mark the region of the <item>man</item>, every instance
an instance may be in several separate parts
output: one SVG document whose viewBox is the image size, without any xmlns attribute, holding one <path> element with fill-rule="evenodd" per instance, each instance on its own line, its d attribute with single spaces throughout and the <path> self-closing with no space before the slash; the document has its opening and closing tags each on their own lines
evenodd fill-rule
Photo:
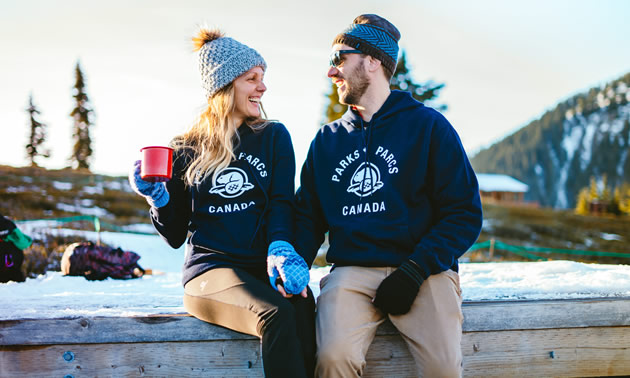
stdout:
<svg viewBox="0 0 630 378">
<path fill-rule="evenodd" d="M 365 366 L 365 355 L 379 325 L 388 317 L 404 338 L 414 359 L 419 376 L 460 376 L 462 371 L 461 337 L 462 313 L 457 259 L 475 242 L 481 229 L 482 213 L 476 177 L 456 132 L 441 114 L 413 99 L 408 92 L 390 91 L 389 83 L 396 66 L 400 34 L 394 26 L 382 17 L 367 14 L 357 17 L 352 25 L 334 39 L 328 75 L 337 86 L 340 102 L 351 106 L 342 118 L 324 126 L 313 140 L 301 173 L 301 186 L 296 195 L 297 245 L 307 262 L 312 262 L 325 234 L 329 230 L 328 261 L 335 264 L 331 273 L 322 279 L 316 322 L 318 353 L 316 375 L 326 377 L 344 377 L 361 376 Z"/>
</svg>

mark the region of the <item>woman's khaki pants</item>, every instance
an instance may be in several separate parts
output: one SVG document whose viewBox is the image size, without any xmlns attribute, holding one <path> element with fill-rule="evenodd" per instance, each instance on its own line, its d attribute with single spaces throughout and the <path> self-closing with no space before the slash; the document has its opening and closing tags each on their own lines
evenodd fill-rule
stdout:
<svg viewBox="0 0 630 378">
<path fill-rule="evenodd" d="M 361 376 L 366 365 L 365 356 L 379 325 L 384 322 L 386 316 L 374 306 L 372 302 L 379 284 L 396 268 L 337 267 L 320 281 L 321 292 L 317 302 L 316 328 L 317 350 L 316 377 L 356 377 Z M 414 360 L 418 377 L 460 377 L 462 373 L 462 364 L 461 341 L 463 317 L 461 309 L 462 299 L 458 273 L 451 270 L 430 276 L 422 285 L 410 311 L 406 314 L 397 316 L 387 315 L 403 337 Z"/>
</svg>

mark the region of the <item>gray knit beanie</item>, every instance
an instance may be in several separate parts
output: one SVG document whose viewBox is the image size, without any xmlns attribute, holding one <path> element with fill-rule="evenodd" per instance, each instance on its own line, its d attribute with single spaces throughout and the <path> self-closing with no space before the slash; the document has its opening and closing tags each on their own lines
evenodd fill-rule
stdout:
<svg viewBox="0 0 630 378">
<path fill-rule="evenodd" d="M 220 31 L 201 29 L 197 37 L 192 39 L 199 52 L 199 67 L 201 75 L 202 86 L 206 93 L 206 97 L 210 98 L 219 90 L 229 84 L 238 77 L 252 68 L 260 65 L 265 71 L 267 66 L 265 61 L 257 51 L 229 37 L 224 37 Z"/>
</svg>

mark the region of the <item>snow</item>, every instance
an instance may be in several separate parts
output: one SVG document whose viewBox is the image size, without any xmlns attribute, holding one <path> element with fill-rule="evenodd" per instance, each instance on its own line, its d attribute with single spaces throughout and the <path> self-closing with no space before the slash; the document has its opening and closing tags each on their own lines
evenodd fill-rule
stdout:
<svg viewBox="0 0 630 378">
<path fill-rule="evenodd" d="M 3 304 L 0 308 L 0 319 L 4 320 L 28 318 L 52 318 L 90 316 L 140 316 L 144 315 L 185 313 L 182 303 L 181 267 L 184 259 L 184 246 L 174 251 L 159 236 L 106 232 L 102 232 L 100 236 L 102 241 L 113 246 L 136 252 L 142 256 L 139 262 L 144 269 L 153 269 L 155 274 L 132 280 L 122 280 L 88 281 L 82 277 L 63 277 L 60 272 L 50 272 L 22 283 L 11 282 L 0 285 L 0 294 Z M 462 263 L 459 268 L 464 301 L 523 300 L 607 297 L 630 297 L 630 265 L 618 265 L 585 264 L 567 261 L 548 261 L 542 262 Z M 316 267 L 311 270 L 310 286 L 315 295 L 319 295 L 319 281 L 329 271 L 329 267 Z M 87 240 L 96 240 L 97 236 L 95 232 L 60 229 L 48 229 L 49 233 L 67 234 L 72 233 L 81 235 Z M 37 231 L 31 223 L 31 231 Z M 19 227 L 24 230 L 25 223 Z"/>
<path fill-rule="evenodd" d="M 59 190 L 65 191 L 66 190 L 71 190 L 73 185 L 70 183 L 65 182 L 53 181 L 52 183 L 53 187 Z"/>
<path fill-rule="evenodd" d="M 599 122 L 599 116 L 596 112 L 590 117 L 590 122 L 586 127 L 584 136 L 582 140 L 582 152 L 580 155 L 581 159 L 580 161 L 580 165 L 582 172 L 587 167 L 591 160 L 592 155 L 593 143 L 593 139 L 597 130 Z"/>
<path fill-rule="evenodd" d="M 68 212 L 68 213 L 72 213 L 76 212 L 85 215 L 90 215 L 100 217 L 105 217 L 110 215 L 108 211 L 102 208 L 95 206 L 89 206 L 87 207 L 80 203 L 79 202 L 79 206 L 75 205 L 71 205 L 62 203 L 57 203 L 56 205 L 57 209 Z"/>
<path fill-rule="evenodd" d="M 42 189 L 36 186 L 19 186 L 15 187 L 7 187 L 6 192 L 9 193 L 27 193 L 25 192 L 33 193 L 37 193 L 46 194 L 45 190 Z"/>
<path fill-rule="evenodd" d="M 128 192 L 132 192 L 132 191 L 129 185 L 126 181 L 108 181 L 103 184 L 106 189 L 113 190 L 122 190 Z"/>
<path fill-rule="evenodd" d="M 465 300 L 473 300 L 478 301 L 507 299 L 512 300 L 518 299 L 537 300 L 542 299 L 612 297 L 625 297 L 630 296 L 630 265 L 615 265 L 587 264 L 569 261 L 548 261 L 546 262 L 480 263 L 461 264 L 460 278 Z"/>
<path fill-rule="evenodd" d="M 490 174 L 478 173 L 477 178 L 479 183 L 479 187 L 481 191 L 489 192 L 494 191 L 519 192 L 527 192 L 529 186 L 507 175 L 497 174 Z"/>
<path fill-rule="evenodd" d="M 602 233 L 604 232 L 600 233 L 600 236 L 602 239 L 610 241 L 611 240 L 618 240 L 618 241 L 623 239 L 620 235 L 608 233 Z"/>
<path fill-rule="evenodd" d="M 124 231 L 135 232 L 145 233 L 150 234 L 156 234 L 155 228 L 151 225 L 149 224 L 132 224 L 122 227 Z"/>
<path fill-rule="evenodd" d="M 574 122 L 565 121 L 564 125 L 565 135 L 561 143 L 561 145 L 567 153 L 567 161 L 572 160 L 575 152 L 579 146 L 579 143 L 582 137 L 582 128 L 577 126 Z"/>
<path fill-rule="evenodd" d="M 85 186 L 82 188 L 82 192 L 84 193 L 93 195 L 96 194 L 102 195 L 104 192 L 103 187 L 101 186 Z"/>
</svg>

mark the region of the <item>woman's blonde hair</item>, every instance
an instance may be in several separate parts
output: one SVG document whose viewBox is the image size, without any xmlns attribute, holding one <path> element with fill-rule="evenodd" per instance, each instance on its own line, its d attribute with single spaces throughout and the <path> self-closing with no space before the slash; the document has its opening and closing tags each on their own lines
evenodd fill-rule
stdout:
<svg viewBox="0 0 630 378">
<path fill-rule="evenodd" d="M 240 125 L 236 125 L 233 116 L 235 109 L 235 94 L 233 82 L 221 89 L 208 99 L 208 105 L 193 124 L 181 135 L 175 137 L 171 144 L 176 153 L 182 150 L 192 151 L 191 160 L 184 174 L 184 181 L 187 186 L 196 185 L 225 168 L 236 158 L 234 151 L 241 142 L 237 130 Z M 254 131 L 260 131 L 269 124 L 261 102 L 260 109 L 263 117 L 250 118 L 245 121 L 246 125 Z M 193 38 L 194 46 L 194 51 L 198 51 L 203 45 L 203 41 L 207 38 L 209 31 L 201 30 L 197 36 Z"/>
</svg>

